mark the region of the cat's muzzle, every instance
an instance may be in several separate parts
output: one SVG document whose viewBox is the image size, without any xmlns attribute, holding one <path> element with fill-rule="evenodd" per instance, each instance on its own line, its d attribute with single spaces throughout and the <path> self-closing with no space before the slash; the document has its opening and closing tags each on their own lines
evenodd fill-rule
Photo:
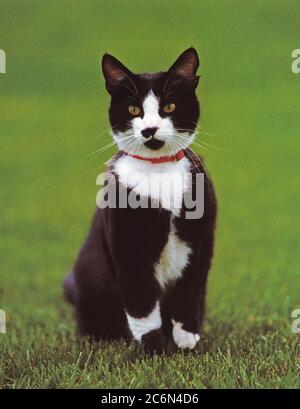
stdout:
<svg viewBox="0 0 300 409">
<path fill-rule="evenodd" d="M 165 143 L 165 142 L 154 138 L 153 136 L 151 139 L 145 142 L 144 143 L 145 146 L 153 150 L 157 150 L 163 147 Z"/>
</svg>

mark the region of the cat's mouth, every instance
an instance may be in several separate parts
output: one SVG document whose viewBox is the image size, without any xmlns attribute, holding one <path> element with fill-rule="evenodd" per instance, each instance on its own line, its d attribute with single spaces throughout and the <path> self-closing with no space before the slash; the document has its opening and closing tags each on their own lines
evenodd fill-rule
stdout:
<svg viewBox="0 0 300 409">
<path fill-rule="evenodd" d="M 145 142 L 144 143 L 145 146 L 153 150 L 157 150 L 164 146 L 165 142 L 154 138 L 151 138 L 151 139 Z"/>
</svg>

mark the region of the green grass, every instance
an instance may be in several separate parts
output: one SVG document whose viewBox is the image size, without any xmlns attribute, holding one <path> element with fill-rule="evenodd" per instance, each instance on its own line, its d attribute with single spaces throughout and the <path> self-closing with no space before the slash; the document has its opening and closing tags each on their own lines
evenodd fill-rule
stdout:
<svg viewBox="0 0 300 409">
<path fill-rule="evenodd" d="M 299 3 L 295 1 L 158 1 L 16 1 L 0 0 L 0 47 L 7 52 L 7 74 L 0 76 L 1 115 L 0 120 L 1 147 L 0 152 L 1 213 L 0 224 L 0 307 L 7 313 L 7 335 L 0 334 L 0 384 L 2 388 L 115 387 L 191 387 L 250 388 L 276 387 L 300 388 L 300 359 L 299 336 L 291 332 L 291 311 L 300 307 L 299 238 L 299 103 L 300 77 L 291 73 L 291 50 L 299 47 Z M 108 97 L 105 92 L 99 66 L 99 57 L 106 51 L 113 53 L 136 71 L 152 71 L 167 68 L 180 52 L 192 44 L 200 53 L 202 78 L 198 93 L 203 107 L 201 126 L 214 136 L 202 135 L 203 141 L 230 151 L 211 150 L 216 158 L 204 153 L 207 166 L 215 182 L 219 205 L 216 252 L 209 282 L 207 317 L 200 346 L 190 354 L 179 352 L 174 355 L 150 358 L 136 354 L 133 348 L 122 343 L 77 344 L 71 308 L 62 301 L 61 286 L 64 275 L 70 268 L 87 231 L 95 205 L 96 177 L 113 150 L 89 160 L 82 160 L 86 154 L 109 142 L 107 114 Z"/>
</svg>

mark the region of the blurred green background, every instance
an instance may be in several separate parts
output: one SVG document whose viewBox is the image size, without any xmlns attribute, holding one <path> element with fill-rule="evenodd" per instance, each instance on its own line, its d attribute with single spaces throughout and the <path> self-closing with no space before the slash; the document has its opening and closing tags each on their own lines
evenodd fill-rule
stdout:
<svg viewBox="0 0 300 409">
<path fill-rule="evenodd" d="M 7 313 L 7 335 L 0 334 L 0 386 L 5 387 L 255 387 L 299 387 L 299 337 L 291 332 L 291 311 L 300 307 L 299 246 L 299 166 L 300 76 L 291 72 L 291 51 L 299 46 L 300 1 L 234 0 L 192 1 L 120 0 L 106 1 L 0 0 L 0 47 L 7 53 L 7 74 L 0 74 L 0 178 L 1 182 L 0 255 L 0 307 Z M 105 91 L 99 61 L 104 52 L 113 53 L 135 72 L 166 70 L 184 48 L 195 46 L 201 58 L 201 79 L 198 93 L 202 106 L 201 137 L 207 143 L 227 151 L 209 147 L 213 157 L 203 150 L 203 157 L 215 183 L 219 205 L 216 253 L 209 281 L 207 318 L 201 345 L 188 357 L 179 352 L 174 357 L 132 358 L 134 352 L 124 344 L 77 345 L 75 338 L 72 312 L 62 299 L 61 286 L 64 275 L 70 268 L 87 231 L 95 207 L 96 177 L 115 148 L 85 159 L 86 155 L 109 143 L 107 111 L 109 99 Z"/>
</svg>

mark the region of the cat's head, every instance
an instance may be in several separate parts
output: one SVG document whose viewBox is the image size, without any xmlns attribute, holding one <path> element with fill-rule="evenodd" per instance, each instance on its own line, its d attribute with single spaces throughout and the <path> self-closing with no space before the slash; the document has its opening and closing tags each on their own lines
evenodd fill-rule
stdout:
<svg viewBox="0 0 300 409">
<path fill-rule="evenodd" d="M 196 73 L 199 66 L 199 60 L 195 48 L 189 48 L 182 53 L 168 71 L 149 74 L 134 74 L 112 55 L 104 54 L 102 62 L 102 68 L 106 83 L 106 88 L 111 96 L 111 102 L 109 110 L 109 117 L 114 139 L 120 150 L 128 153 L 145 157 L 156 157 L 174 154 L 190 145 L 193 140 L 195 130 L 200 113 L 199 104 L 195 92 L 199 79 Z"/>
</svg>

